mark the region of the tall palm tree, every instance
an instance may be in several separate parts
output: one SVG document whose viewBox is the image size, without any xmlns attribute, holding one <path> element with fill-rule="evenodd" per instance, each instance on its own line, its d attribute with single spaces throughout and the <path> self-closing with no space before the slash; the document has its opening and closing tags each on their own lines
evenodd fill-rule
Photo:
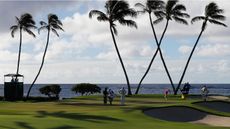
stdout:
<svg viewBox="0 0 230 129">
<path fill-rule="evenodd" d="M 34 33 L 30 30 L 32 29 L 36 29 L 37 27 L 35 25 L 35 21 L 33 19 L 32 15 L 28 13 L 24 13 L 26 14 L 22 14 L 19 19 L 17 16 L 16 18 L 16 25 L 11 26 L 10 28 L 11 32 L 11 35 L 14 39 L 14 36 L 15 32 L 19 30 L 20 35 L 19 48 L 18 57 L 17 66 L 16 75 L 20 74 L 19 73 L 20 61 L 21 54 L 22 38 L 23 37 L 22 34 L 23 31 L 27 32 L 28 34 L 34 36 L 32 37 L 36 37 Z"/>
<path fill-rule="evenodd" d="M 163 32 L 159 41 L 158 43 L 157 41 L 157 49 L 153 56 L 152 60 L 154 60 L 155 57 L 158 51 L 159 51 L 160 57 L 162 61 L 164 67 L 166 71 L 167 75 L 169 79 L 174 92 L 175 94 L 176 89 L 174 85 L 173 81 L 171 77 L 165 62 L 164 59 L 162 52 L 160 48 L 161 43 L 163 39 L 169 24 L 169 21 L 173 20 L 179 23 L 183 24 L 188 25 L 187 21 L 183 18 L 189 18 L 190 16 L 182 11 L 186 11 L 186 7 L 184 5 L 180 4 L 178 4 L 178 0 L 168 0 L 163 10 L 159 10 L 154 12 L 154 13 L 157 17 L 157 19 L 152 23 L 156 24 L 160 23 L 161 22 L 165 19 L 166 19 L 166 24 Z M 153 63 L 151 61 L 148 67 L 149 69 Z M 150 25 L 154 26 L 152 24 Z"/>
<path fill-rule="evenodd" d="M 191 21 L 191 23 L 193 23 L 197 21 L 203 20 L 203 25 L 202 23 L 201 31 L 196 41 L 196 43 L 195 43 L 191 52 L 188 59 L 183 72 L 177 87 L 176 89 L 176 93 L 178 91 L 180 87 L 184 77 L 190 61 L 197 45 L 200 39 L 200 38 L 204 31 L 207 26 L 207 24 L 208 22 L 213 24 L 220 25 L 226 27 L 228 26 L 223 23 L 220 21 L 224 21 L 226 16 L 222 15 L 224 11 L 223 9 L 219 9 L 218 5 L 216 3 L 212 2 L 208 4 L 205 8 L 205 15 L 203 16 L 198 16 L 194 17 Z"/>
<path fill-rule="evenodd" d="M 158 41 L 155 30 L 152 19 L 152 16 L 150 15 L 154 14 L 158 17 L 161 12 L 162 14 L 163 7 L 164 9 L 164 4 L 166 4 L 162 1 L 160 0 L 146 0 L 148 1 L 144 5 L 140 3 L 136 3 L 135 5 L 136 7 L 140 7 L 142 10 L 137 12 L 144 14 L 144 13 L 148 13 L 150 24 L 152 28 L 153 33 L 155 40 L 155 41 L 157 45 L 158 46 Z M 147 69 L 140 81 L 137 87 L 135 94 L 138 94 L 140 87 L 142 83 L 142 82 L 148 73 L 155 58 L 157 54 L 159 49 L 160 49 L 160 48 L 159 46 L 153 56 Z M 160 43 L 159 45 L 160 46 Z"/>
<path fill-rule="evenodd" d="M 39 76 L 41 71 L 44 64 L 45 58 L 49 43 L 50 35 L 50 31 L 51 31 L 59 37 L 59 35 L 57 31 L 57 30 L 61 30 L 64 31 L 62 27 L 62 23 L 59 19 L 57 15 L 53 14 L 49 14 L 48 17 L 48 23 L 44 22 L 45 21 L 40 21 L 40 23 L 41 27 L 38 30 L 39 34 L 40 32 L 40 30 L 45 30 L 43 29 L 47 30 L 47 40 L 45 48 L 42 59 L 42 63 L 41 64 L 38 72 L 34 80 L 30 86 L 27 94 L 27 98 L 28 98 L 31 90 L 38 77 Z"/>
<path fill-rule="evenodd" d="M 125 25 L 131 27 L 135 27 L 137 28 L 135 21 L 126 19 L 124 18 L 128 16 L 132 17 L 136 17 L 137 16 L 137 12 L 133 9 L 129 7 L 129 5 L 126 1 L 122 0 L 108 0 L 107 2 L 106 0 L 105 7 L 106 11 L 105 13 L 101 11 L 95 10 L 91 10 L 89 14 L 90 19 L 91 18 L 95 15 L 97 15 L 97 19 L 98 21 L 109 22 L 109 26 L 111 34 L 114 44 L 117 54 L 126 78 L 128 89 L 128 95 L 132 95 L 131 89 L 128 76 L 124 65 L 116 42 L 115 35 L 117 35 L 117 31 L 115 22 L 119 22 L 121 25 Z"/>
</svg>

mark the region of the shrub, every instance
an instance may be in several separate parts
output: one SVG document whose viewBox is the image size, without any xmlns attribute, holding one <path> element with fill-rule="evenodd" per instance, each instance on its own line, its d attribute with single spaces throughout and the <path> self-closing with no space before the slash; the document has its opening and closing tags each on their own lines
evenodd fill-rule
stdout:
<svg viewBox="0 0 230 129">
<path fill-rule="evenodd" d="M 60 85 L 54 84 L 50 85 L 47 85 L 39 89 L 40 93 L 48 96 L 49 98 L 54 97 L 59 98 L 59 93 L 61 92 L 61 88 Z"/>
<path fill-rule="evenodd" d="M 94 84 L 86 83 L 82 83 L 80 84 L 76 84 L 76 85 L 72 87 L 72 91 L 77 92 L 75 93 L 80 93 L 83 97 L 83 95 L 87 95 L 97 93 L 101 93 L 101 88 Z"/>
</svg>

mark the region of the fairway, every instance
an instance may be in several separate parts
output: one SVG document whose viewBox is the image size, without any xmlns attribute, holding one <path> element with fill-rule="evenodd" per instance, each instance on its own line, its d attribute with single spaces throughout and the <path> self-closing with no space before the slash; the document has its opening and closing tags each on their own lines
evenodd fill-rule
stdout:
<svg viewBox="0 0 230 129">
<path fill-rule="evenodd" d="M 169 100 L 165 101 L 161 95 L 143 95 L 139 96 L 127 97 L 127 101 L 126 106 L 119 106 L 119 100 L 118 96 L 115 100 L 114 105 L 102 105 L 102 96 L 94 96 L 80 97 L 72 99 L 67 99 L 62 101 L 54 102 L 8 102 L 0 101 L 0 128 L 3 129 L 109 129 L 116 129 L 120 128 L 127 129 L 169 129 L 184 129 L 185 125 L 187 129 L 228 129 L 223 127 L 215 127 L 206 125 L 189 123 L 181 122 L 170 122 L 157 119 L 147 116 L 143 113 L 143 109 L 154 107 L 160 107 L 177 105 L 181 105 L 193 107 L 202 110 L 212 113 L 221 115 L 230 116 L 230 113 L 225 113 L 212 110 L 197 106 L 192 104 L 193 102 L 200 101 L 199 99 L 195 98 L 184 100 L 180 100 L 179 96 L 170 96 Z"/>
</svg>

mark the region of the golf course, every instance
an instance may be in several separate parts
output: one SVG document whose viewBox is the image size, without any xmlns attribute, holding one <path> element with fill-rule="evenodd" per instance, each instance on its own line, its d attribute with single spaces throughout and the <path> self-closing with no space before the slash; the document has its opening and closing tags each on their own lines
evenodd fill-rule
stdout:
<svg viewBox="0 0 230 129">
<path fill-rule="evenodd" d="M 169 112 L 168 118 L 179 117 L 183 114 L 187 114 L 184 116 L 193 116 L 195 112 L 200 112 L 204 114 L 219 117 L 230 118 L 230 114 L 229 110 L 216 110 L 221 108 L 222 103 L 223 103 L 225 107 L 230 105 L 229 100 L 222 101 L 209 98 L 208 102 L 209 104 L 202 104 L 202 100 L 200 96 L 190 96 L 185 100 L 183 100 L 178 96 L 171 95 L 166 101 L 162 95 L 139 95 L 128 97 L 127 96 L 125 106 L 120 106 L 119 96 L 116 97 L 112 105 L 108 104 L 104 105 L 102 96 L 98 95 L 99 96 L 83 96 L 70 99 L 66 99 L 58 101 L 41 102 L 37 101 L 20 101 L 14 102 L 0 101 L 0 128 L 3 129 L 109 129 L 116 129 L 120 128 L 131 129 L 181 129 L 187 128 L 185 129 L 228 129 L 227 125 L 221 126 L 215 126 L 207 124 L 203 124 L 198 122 L 180 121 L 171 121 L 152 117 L 145 112 L 150 112 L 154 114 L 154 110 L 158 109 L 158 113 L 164 109 L 170 109 L 164 112 Z M 220 108 L 210 108 L 211 103 L 219 104 L 215 106 Z M 195 119 L 201 119 L 205 116 L 198 118 Z M 184 112 L 186 108 L 187 112 Z M 176 107 L 179 107 L 177 110 Z"/>
</svg>

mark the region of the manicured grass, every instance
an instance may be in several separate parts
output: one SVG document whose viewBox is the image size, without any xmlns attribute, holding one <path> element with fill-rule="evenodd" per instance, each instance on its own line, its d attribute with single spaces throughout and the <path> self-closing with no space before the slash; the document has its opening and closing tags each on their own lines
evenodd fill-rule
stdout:
<svg viewBox="0 0 230 129">
<path fill-rule="evenodd" d="M 56 102 L 8 102 L 0 101 L 0 129 L 120 129 L 186 129 L 228 129 L 221 127 L 213 127 L 205 125 L 177 122 L 169 122 L 156 119 L 147 116 L 142 113 L 143 109 L 154 107 L 170 106 L 177 105 L 181 105 L 193 107 L 201 110 L 215 114 L 230 116 L 230 113 L 226 113 L 220 112 L 196 105 L 191 103 L 199 101 L 201 100 L 197 97 L 192 97 L 185 100 L 181 100 L 179 96 L 170 96 L 168 100 L 164 100 L 163 95 L 139 95 L 137 96 L 127 97 L 127 106 L 119 106 L 119 97 L 116 98 L 113 106 L 107 105 L 102 105 L 102 96 L 95 96 L 79 97 L 72 99 L 67 99 L 62 101 Z"/>
</svg>

